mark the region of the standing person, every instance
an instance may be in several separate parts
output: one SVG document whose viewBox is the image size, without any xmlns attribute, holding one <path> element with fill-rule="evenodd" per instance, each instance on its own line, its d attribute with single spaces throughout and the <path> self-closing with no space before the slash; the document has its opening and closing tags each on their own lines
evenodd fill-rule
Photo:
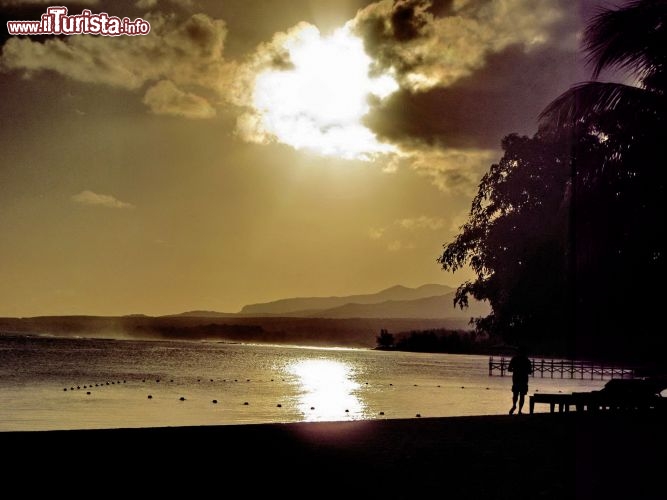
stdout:
<svg viewBox="0 0 667 500">
<path fill-rule="evenodd" d="M 533 371 L 532 363 L 526 354 L 526 348 L 522 346 L 518 348 L 518 353 L 511 359 L 507 370 L 512 373 L 512 406 L 509 412 L 510 416 L 517 410 L 517 399 L 519 403 L 519 409 L 518 413 L 521 415 L 525 400 L 525 396 L 528 391 L 528 377 Z"/>
</svg>

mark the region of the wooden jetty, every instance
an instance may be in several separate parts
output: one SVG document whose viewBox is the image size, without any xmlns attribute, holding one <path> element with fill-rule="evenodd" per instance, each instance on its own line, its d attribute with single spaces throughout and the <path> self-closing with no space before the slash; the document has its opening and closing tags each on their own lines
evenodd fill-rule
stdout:
<svg viewBox="0 0 667 500">
<path fill-rule="evenodd" d="M 531 358 L 533 369 L 532 377 L 547 378 L 568 378 L 573 379 L 577 378 L 582 379 L 601 380 L 614 378 L 629 379 L 635 378 L 635 369 L 613 364 L 598 363 L 589 361 L 577 360 L 543 359 L 545 358 L 535 359 Z M 504 376 L 508 371 L 509 362 L 511 358 L 505 357 L 495 357 L 491 356 L 489 359 L 489 376 L 497 375 Z"/>
</svg>

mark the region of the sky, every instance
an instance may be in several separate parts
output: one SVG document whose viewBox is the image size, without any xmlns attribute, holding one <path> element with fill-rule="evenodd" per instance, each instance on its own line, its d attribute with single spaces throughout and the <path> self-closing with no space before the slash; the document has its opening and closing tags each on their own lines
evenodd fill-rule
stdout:
<svg viewBox="0 0 667 500">
<path fill-rule="evenodd" d="M 71 16 L 84 10 L 147 21 L 152 28 L 147 36 L 15 36 L 8 33 L 6 20 L 38 20 L 52 3 L 41 0 L 0 0 L 0 284 L 0 316 L 170 314 L 190 310 L 238 311 L 243 305 L 289 297 L 372 293 L 394 285 L 414 287 L 431 282 L 457 286 L 472 276 L 469 271 L 444 272 L 436 261 L 444 244 L 452 241 L 466 216 L 481 176 L 502 156 L 500 141 L 508 133 L 534 134 L 540 110 L 571 85 L 589 78 L 580 48 L 581 30 L 602 0 L 385 0 L 374 2 L 355 0 L 89 0 L 63 3 Z"/>
</svg>

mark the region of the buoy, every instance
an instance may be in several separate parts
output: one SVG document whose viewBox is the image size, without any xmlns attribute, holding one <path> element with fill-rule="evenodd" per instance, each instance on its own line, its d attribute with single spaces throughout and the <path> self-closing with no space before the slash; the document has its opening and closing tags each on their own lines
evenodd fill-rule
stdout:
<svg viewBox="0 0 667 500">
<path fill-rule="evenodd" d="M 382 416 L 386 414 L 382 411 L 380 411 L 379 414 L 380 415 Z"/>
<path fill-rule="evenodd" d="M 213 404 L 217 404 L 219 402 L 215 399 L 213 400 L 212 401 Z"/>
<path fill-rule="evenodd" d="M 393 383 L 388 384 L 391 386 L 393 386 Z"/>
<path fill-rule="evenodd" d="M 310 409 L 312 410 L 316 410 L 314 409 L 316 408 L 311 406 Z"/>
<path fill-rule="evenodd" d="M 281 404 L 277 404 L 277 407 L 280 408 L 283 406 Z"/>
<path fill-rule="evenodd" d="M 244 405 L 249 405 L 249 403 L 248 402 L 244 402 Z"/>
<path fill-rule="evenodd" d="M 345 412 L 348 413 L 349 413 L 349 409 L 345 409 Z"/>
<path fill-rule="evenodd" d="M 210 382 L 213 382 L 214 380 L 215 379 L 210 379 Z"/>
<path fill-rule="evenodd" d="M 152 395 L 148 395 L 147 397 L 148 399 L 152 399 Z"/>
<path fill-rule="evenodd" d="M 418 418 L 422 417 L 421 416 L 421 414 L 417 413 L 416 416 Z"/>
<path fill-rule="evenodd" d="M 184 397 L 180 397 L 179 400 L 181 401 L 185 401 L 185 398 Z"/>
<path fill-rule="evenodd" d="M 65 391 L 67 391 L 67 388 L 62 389 Z"/>
<path fill-rule="evenodd" d="M 91 395 L 91 392 L 89 391 L 88 390 L 87 395 Z"/>
</svg>

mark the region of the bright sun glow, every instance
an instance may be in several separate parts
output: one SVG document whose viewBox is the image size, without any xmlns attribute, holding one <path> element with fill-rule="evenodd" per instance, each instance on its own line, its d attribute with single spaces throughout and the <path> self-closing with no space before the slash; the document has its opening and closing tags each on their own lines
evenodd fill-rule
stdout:
<svg viewBox="0 0 667 500">
<path fill-rule="evenodd" d="M 340 420 L 343 415 L 353 419 L 363 416 L 364 405 L 355 394 L 360 388 L 359 384 L 351 379 L 351 367 L 344 363 L 331 360 L 305 360 L 294 364 L 288 370 L 298 377 L 301 393 L 298 406 L 306 421 L 323 420 Z"/>
<path fill-rule="evenodd" d="M 395 151 L 392 146 L 379 142 L 377 137 L 360 122 L 370 109 L 368 99 L 372 94 L 381 100 L 399 89 L 396 81 L 391 75 L 385 74 L 375 78 L 368 76 L 372 60 L 365 52 L 361 39 L 353 35 L 345 27 L 338 30 L 329 37 L 323 37 L 315 26 L 309 25 L 285 42 L 284 47 L 289 55 L 292 67 L 285 70 L 270 70 L 262 73 L 256 78 L 253 99 L 255 108 L 259 112 L 263 129 L 279 141 L 290 145 L 297 149 L 311 150 L 326 156 L 335 156 L 347 159 L 369 159 L 376 155 Z"/>
</svg>

